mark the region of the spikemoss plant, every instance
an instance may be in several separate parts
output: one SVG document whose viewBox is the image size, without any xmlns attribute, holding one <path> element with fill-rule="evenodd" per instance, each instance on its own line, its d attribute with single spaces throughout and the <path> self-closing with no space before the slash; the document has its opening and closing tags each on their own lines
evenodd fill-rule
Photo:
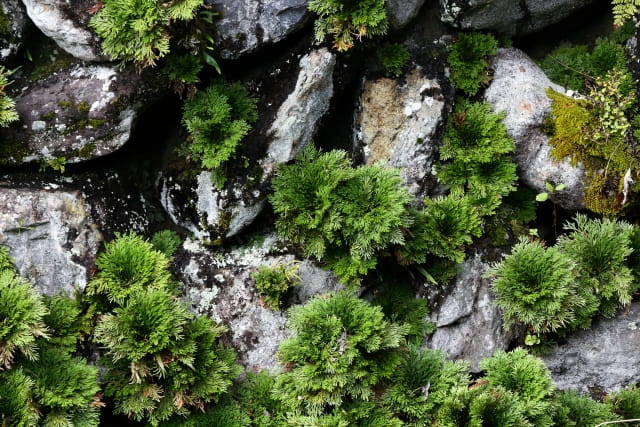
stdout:
<svg viewBox="0 0 640 427">
<path fill-rule="evenodd" d="M 15 103 L 6 93 L 6 86 L 10 85 L 9 76 L 12 71 L 6 70 L 4 66 L 0 66 L 0 127 L 6 127 L 11 123 L 19 119 L 19 117 L 15 109 Z"/>
<path fill-rule="evenodd" d="M 106 310 L 125 303 L 130 296 L 147 288 L 154 288 L 163 289 L 172 286 L 172 279 L 168 270 L 169 260 L 166 255 L 154 249 L 153 245 L 133 232 L 126 234 L 117 234 L 116 239 L 106 244 L 104 252 L 99 255 L 96 261 L 98 273 L 89 283 L 85 294 L 99 303 L 101 309 Z"/>
<path fill-rule="evenodd" d="M 202 6 L 204 0 L 181 0 L 168 2 L 160 0 L 105 0 L 102 7 L 92 18 L 89 24 L 103 40 L 102 49 L 115 60 L 134 61 L 142 67 L 154 66 L 158 60 L 170 52 L 170 28 L 172 23 L 176 21 L 189 21 L 195 17 L 198 9 Z"/>
<path fill-rule="evenodd" d="M 280 344 L 278 356 L 288 371 L 278 377 L 274 392 L 289 411 L 311 416 L 319 416 L 352 401 L 368 401 L 374 396 L 373 387 L 381 381 L 392 376 L 400 362 L 399 349 L 408 330 L 407 326 L 390 323 L 384 317 L 379 307 L 373 306 L 351 294 L 342 293 L 317 296 L 303 306 L 297 306 L 290 309 L 288 326 L 295 335 Z"/>
<path fill-rule="evenodd" d="M 332 37 L 333 47 L 340 51 L 345 51 L 353 47 L 355 40 L 359 41 L 363 38 L 368 38 L 386 34 L 388 27 L 384 0 L 311 0 L 308 6 L 309 10 L 319 15 L 315 23 L 315 36 L 317 41 L 323 41 L 328 37 Z"/>
<path fill-rule="evenodd" d="M 255 288 L 257 292 L 261 297 L 263 302 L 272 309 L 279 310 L 281 306 L 283 297 L 290 288 L 298 284 L 301 280 L 298 274 L 299 262 L 292 261 L 287 263 L 280 263 L 270 266 L 260 266 L 252 276 L 255 282 Z"/>
<path fill-rule="evenodd" d="M 461 90 L 468 96 L 472 96 L 476 94 L 482 86 L 487 84 L 490 80 L 489 74 L 487 73 L 488 61 L 488 57 L 497 53 L 498 43 L 494 37 L 488 34 L 476 33 L 458 33 L 456 42 L 450 46 L 447 61 L 451 71 L 451 81 L 455 87 Z"/>
<path fill-rule="evenodd" d="M 185 102 L 182 121 L 189 134 L 189 140 L 182 151 L 196 159 L 204 169 L 217 170 L 235 154 L 239 144 L 251 129 L 250 123 L 257 121 L 256 99 L 250 96 L 240 83 L 233 83 L 217 82 L 202 91 L 198 92 L 193 98 Z"/>
<path fill-rule="evenodd" d="M 523 238 L 513 248 L 511 254 L 502 261 L 491 266 L 486 275 L 493 277 L 492 288 L 496 296 L 496 305 L 501 308 L 507 325 L 521 323 L 525 325 L 535 334 L 543 334 L 554 331 L 567 325 L 575 319 L 574 311 L 585 303 L 583 298 L 579 295 L 573 273 L 574 263 L 568 256 L 554 247 L 546 248 L 538 241 L 530 242 Z"/>
<path fill-rule="evenodd" d="M 125 305 L 102 317 L 95 330 L 95 338 L 108 351 L 105 360 L 108 370 L 103 380 L 106 395 L 113 397 L 116 402 L 115 412 L 125 414 L 136 421 L 148 420 L 153 426 L 175 414 L 187 415 L 191 409 L 203 409 L 205 403 L 216 399 L 230 387 L 232 379 L 238 374 L 234 353 L 221 347 L 216 341 L 225 330 L 205 317 L 195 318 L 179 300 L 164 289 L 149 289 L 130 296 Z"/>
<path fill-rule="evenodd" d="M 0 369 L 10 369 L 16 355 L 21 355 L 30 360 L 38 358 L 36 339 L 42 337 L 48 337 L 48 331 L 43 321 L 43 317 L 47 314 L 47 309 L 37 291 L 25 280 L 18 276 L 10 269 L 0 270 L 0 321 Z"/>
<path fill-rule="evenodd" d="M 382 66 L 387 77 L 399 77 L 402 73 L 410 57 L 408 50 L 403 45 L 395 43 L 386 43 L 376 50 L 376 54 L 378 59 Z"/>
<path fill-rule="evenodd" d="M 5 426 L 36 426 L 39 418 L 38 409 L 34 406 L 32 391 L 34 384 L 33 380 L 26 376 L 21 369 L 13 369 L 6 371 L 0 370 L 0 397 L 0 425 Z"/>
</svg>

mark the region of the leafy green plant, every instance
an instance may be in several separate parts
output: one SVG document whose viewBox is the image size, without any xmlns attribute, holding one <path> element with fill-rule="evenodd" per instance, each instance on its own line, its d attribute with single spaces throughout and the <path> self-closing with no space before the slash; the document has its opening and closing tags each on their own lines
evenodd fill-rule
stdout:
<svg viewBox="0 0 640 427">
<path fill-rule="evenodd" d="M 450 46 L 447 60 L 451 71 L 451 81 L 455 87 L 463 91 L 466 95 L 471 96 L 475 95 L 481 87 L 489 82 L 490 78 L 486 71 L 489 64 L 487 58 L 497 53 L 498 43 L 494 37 L 488 34 L 476 33 L 458 33 L 456 42 Z"/>
<path fill-rule="evenodd" d="M 640 7 L 640 0 L 612 0 L 614 23 L 615 26 L 620 26 L 631 19 L 637 12 Z"/>
<path fill-rule="evenodd" d="M 482 360 L 480 366 L 486 373 L 483 379 L 491 386 L 498 386 L 503 387 L 518 398 L 524 417 L 535 426 L 553 426 L 549 413 L 551 409 L 550 398 L 554 389 L 554 385 L 551 379 L 549 371 L 542 362 L 522 349 L 518 348 L 508 353 L 501 350 L 497 351 L 493 356 Z"/>
<path fill-rule="evenodd" d="M 315 25 L 315 39 L 321 42 L 331 35 L 334 47 L 339 51 L 349 50 L 354 44 L 354 39 L 360 40 L 364 37 L 372 37 L 386 34 L 388 27 L 384 0 L 311 0 L 308 5 L 308 9 L 318 15 Z"/>
<path fill-rule="evenodd" d="M 0 271 L 0 324 L 0 369 L 9 369 L 16 355 L 20 354 L 29 360 L 38 358 L 36 339 L 40 337 L 48 337 L 48 330 L 42 319 L 47 313 L 47 309 L 37 291 L 25 280 L 18 276 L 10 268 Z"/>
<path fill-rule="evenodd" d="M 0 246 L 0 272 L 7 270 L 14 272 L 16 271 L 13 261 L 10 256 L 9 250 L 8 248 L 4 246 Z"/>
<path fill-rule="evenodd" d="M 240 142 L 251 129 L 250 123 L 257 121 L 256 99 L 250 96 L 239 82 L 231 83 L 218 82 L 211 85 L 206 89 L 197 93 L 193 98 L 185 102 L 183 112 L 183 124 L 189 133 L 189 140 L 182 151 L 198 160 L 204 169 L 218 169 L 234 155 Z"/>
<path fill-rule="evenodd" d="M 43 318 L 44 323 L 46 324 L 49 330 L 49 338 L 46 343 L 47 346 L 54 347 L 59 350 L 63 350 L 70 354 L 75 352 L 78 344 L 84 337 L 90 333 L 91 327 L 90 322 L 83 312 L 83 308 L 78 298 L 71 298 L 63 294 L 59 294 L 54 296 L 43 296 L 45 305 L 48 309 L 48 313 Z"/>
<path fill-rule="evenodd" d="M 179 235 L 175 232 L 171 230 L 163 230 L 153 234 L 150 241 L 151 244 L 155 250 L 160 252 L 170 259 L 172 258 L 175 252 L 180 246 L 182 244 L 182 240 Z"/>
<path fill-rule="evenodd" d="M 402 73 L 410 57 L 408 50 L 403 45 L 395 43 L 386 43 L 376 50 L 376 54 L 379 61 L 388 77 L 392 76 L 399 77 Z"/>
<path fill-rule="evenodd" d="M 6 87 L 11 83 L 9 80 L 10 70 L 6 70 L 4 66 L 0 66 L 0 127 L 6 127 L 11 123 L 19 119 L 19 117 L 15 109 L 15 103 L 6 93 Z"/>
<path fill-rule="evenodd" d="M 452 160 L 439 168 L 438 177 L 441 181 L 450 186 L 452 194 L 457 195 L 465 194 L 474 199 L 474 203 L 482 215 L 493 214 L 501 202 L 501 199 L 515 189 L 514 183 L 516 179 L 515 163 L 507 156 L 515 150 L 515 143 L 508 135 L 502 121 L 505 113 L 495 114 L 488 103 L 474 103 L 460 99 L 446 127 L 444 141 L 440 151 L 440 160 Z"/>
<path fill-rule="evenodd" d="M 215 325 L 210 319 L 203 317 L 194 318 L 180 301 L 164 289 L 146 289 L 130 296 L 125 305 L 102 317 L 95 330 L 95 338 L 107 351 L 106 363 L 108 370 L 103 380 L 106 395 L 114 397 L 116 404 L 115 412 L 125 414 L 135 420 L 148 420 L 153 426 L 175 414 L 186 416 L 191 408 L 202 409 L 205 403 L 216 399 L 229 389 L 232 380 L 238 373 L 234 353 L 221 347 L 216 341 L 226 328 Z"/>
<path fill-rule="evenodd" d="M 574 263 L 569 257 L 555 247 L 546 248 L 538 241 L 530 242 L 523 238 L 513 248 L 511 254 L 502 261 L 491 266 L 485 275 L 493 277 L 492 288 L 496 296 L 496 305 L 501 308 L 507 325 L 518 322 L 527 326 L 532 333 L 537 335 L 552 332 L 567 325 L 574 320 L 574 310 L 584 304 L 584 299 L 579 295 L 573 273 Z"/>
<path fill-rule="evenodd" d="M 376 265 L 378 252 L 391 246 L 404 243 L 403 229 L 412 222 L 407 210 L 411 197 L 407 189 L 403 186 L 397 170 L 385 168 L 379 165 L 351 168 L 346 151 L 333 151 L 323 154 L 310 145 L 300 153 L 295 164 L 280 167 L 272 183 L 274 192 L 269 198 L 278 217 L 276 224 L 279 234 L 295 243 L 302 244 L 305 255 L 327 261 L 329 266 L 346 283 L 357 284 L 362 276 Z"/>
<path fill-rule="evenodd" d="M 589 219 L 585 215 L 577 214 L 573 222 L 565 224 L 566 233 L 558 239 L 557 247 L 567 256 L 576 262 L 578 277 L 577 281 L 580 285 L 580 294 L 591 303 L 586 305 L 576 320 L 581 327 L 588 327 L 590 323 L 590 318 L 597 312 L 605 316 L 612 316 L 618 307 L 623 307 L 630 304 L 632 295 L 637 288 L 632 273 L 627 264 L 628 258 L 632 252 L 631 241 L 632 225 L 621 221 L 613 221 L 608 219 L 598 220 Z"/>
<path fill-rule="evenodd" d="M 106 244 L 104 252 L 99 255 L 96 261 L 98 273 L 89 283 L 86 290 L 86 295 L 97 300 L 103 305 L 102 309 L 109 309 L 115 306 L 124 304 L 130 296 L 147 288 L 154 288 L 163 289 L 172 286 L 172 278 L 168 271 L 169 259 L 162 253 L 154 249 L 153 245 L 136 234 L 132 232 L 128 234 L 116 234 L 116 239 Z"/>
<path fill-rule="evenodd" d="M 288 326 L 295 335 L 280 344 L 278 355 L 281 362 L 287 366 L 287 371 L 277 378 L 274 393 L 290 411 L 312 416 L 319 416 L 352 400 L 365 401 L 371 399 L 374 393 L 372 387 L 393 375 L 400 361 L 398 350 L 409 330 L 407 326 L 394 324 L 387 321 L 379 307 L 374 306 L 346 292 L 317 296 L 302 306 L 290 308 Z"/>
<path fill-rule="evenodd" d="M 537 194 L 535 199 L 539 202 L 544 202 L 546 201 L 555 194 L 565 189 L 567 185 L 562 183 L 554 186 L 551 182 L 545 182 L 545 187 L 547 191 L 543 192 Z"/>
<path fill-rule="evenodd" d="M 197 90 L 195 84 L 200 81 L 198 76 L 204 66 L 201 59 L 197 56 L 190 54 L 185 54 L 181 55 L 175 54 L 169 54 L 161 72 L 172 82 L 176 92 L 181 95 L 186 91 L 189 97 L 193 96 Z"/>
<path fill-rule="evenodd" d="M 259 373 L 247 372 L 247 381 L 241 384 L 237 392 L 237 398 L 243 410 L 251 419 L 251 426 L 278 427 L 287 427 L 285 412 L 281 402 L 275 395 L 274 391 L 276 376 L 270 375 L 264 370 Z"/>
<path fill-rule="evenodd" d="M 591 399 L 586 396 L 582 396 L 572 390 L 558 391 L 554 397 L 554 404 L 555 410 L 553 414 L 554 425 L 563 426 L 588 427 L 592 427 L 602 422 L 619 420 L 620 418 L 614 414 L 609 406 Z"/>
<path fill-rule="evenodd" d="M 30 361 L 24 364 L 23 368 L 28 377 L 33 380 L 33 400 L 40 416 L 40 425 L 50 426 L 63 425 L 78 427 L 87 427 L 98 426 L 100 401 L 98 393 L 100 389 L 97 380 L 98 368 L 87 364 L 86 360 L 79 358 L 74 358 L 63 348 L 51 346 L 42 346 L 38 360 Z"/>
<path fill-rule="evenodd" d="M 624 419 L 640 419 L 640 388 L 638 388 L 636 384 L 632 384 L 624 389 L 612 393 L 606 396 L 605 402 L 610 406 L 617 415 Z"/>
<path fill-rule="evenodd" d="M 12 369 L 7 371 L 0 370 L 0 397 L 0 425 L 4 427 L 7 426 L 31 426 L 36 425 L 39 417 L 37 410 L 34 405 L 33 400 L 32 391 L 34 384 L 33 380 L 26 376 L 21 369 Z"/>
<path fill-rule="evenodd" d="M 255 289 L 266 305 L 276 310 L 280 309 L 283 295 L 293 286 L 297 285 L 301 280 L 297 273 L 299 266 L 299 262 L 293 261 L 285 263 L 278 263 L 270 267 L 264 266 L 260 266 L 252 276 L 255 281 Z"/>
<path fill-rule="evenodd" d="M 169 53 L 170 47 L 170 26 L 176 21 L 190 21 L 196 16 L 198 9 L 203 5 L 203 0 L 182 0 L 171 2 L 152 0 L 105 0 L 102 7 L 92 18 L 89 24 L 103 40 L 102 49 L 114 59 L 125 61 L 134 61 L 142 67 L 154 66 L 158 60 Z"/>
</svg>

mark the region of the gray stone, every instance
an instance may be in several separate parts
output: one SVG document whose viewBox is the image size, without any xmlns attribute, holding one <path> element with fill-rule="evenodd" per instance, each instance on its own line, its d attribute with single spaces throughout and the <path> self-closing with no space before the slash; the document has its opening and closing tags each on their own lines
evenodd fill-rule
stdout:
<svg viewBox="0 0 640 427">
<path fill-rule="evenodd" d="M 506 113 L 504 121 L 508 132 L 516 141 L 516 159 L 519 177 L 526 185 L 539 192 L 545 192 L 545 182 L 550 182 L 556 185 L 563 183 L 567 187 L 555 196 L 553 200 L 565 209 L 581 209 L 585 207 L 584 192 L 585 169 L 580 165 L 573 167 L 567 159 L 559 163 L 550 157 L 551 148 L 548 137 L 542 131 L 543 120 L 550 112 L 551 101 L 544 92 L 549 87 L 564 94 L 564 89 L 552 83 L 540 68 L 523 52 L 515 48 L 501 49 L 493 59 L 490 66 L 494 71 L 494 78 L 483 96 L 493 107 L 496 112 L 502 111 Z"/>
<path fill-rule="evenodd" d="M 514 335 L 512 330 L 504 330 L 501 313 L 494 303 L 494 298 L 490 290 L 490 280 L 482 278 L 488 266 L 481 258 L 479 253 L 465 261 L 462 266 L 462 271 L 457 277 L 438 306 L 433 307 L 430 319 L 436 324 L 437 328 L 434 334 L 425 341 L 425 346 L 432 349 L 440 349 L 448 353 L 451 359 L 462 359 L 470 361 L 472 371 L 476 372 L 480 370 L 479 363 L 483 358 L 492 356 L 496 350 L 507 348 Z"/>
<path fill-rule="evenodd" d="M 13 59 L 20 49 L 22 47 L 29 23 L 24 7 L 19 0 L 3 0 L 0 4 L 0 64 L 5 64 L 8 60 Z"/>
<path fill-rule="evenodd" d="M 310 16 L 307 8 L 308 0 L 207 0 L 207 4 L 222 14 L 222 19 L 216 21 L 216 48 L 224 59 L 234 59 L 244 54 L 255 51 L 261 47 L 279 42 L 304 26 Z"/>
<path fill-rule="evenodd" d="M 512 35 L 521 35 L 533 33 L 558 22 L 567 17 L 577 10 L 591 3 L 594 0 L 525 0 L 521 1 L 507 0 L 440 0 L 441 20 L 459 28 L 477 31 L 492 31 Z"/>
<path fill-rule="evenodd" d="M 424 197 L 435 182 L 432 176 L 432 166 L 437 157 L 439 142 L 435 131 L 441 126 L 448 102 L 445 97 L 438 81 L 425 76 L 421 67 L 417 66 L 407 73 L 401 83 L 397 80 L 386 78 L 365 82 L 360 101 L 360 109 L 358 113 L 356 138 L 364 153 L 364 159 L 367 164 L 382 162 L 400 169 L 403 180 L 413 194 L 419 197 Z"/>
<path fill-rule="evenodd" d="M 390 28 L 395 31 L 403 28 L 413 20 L 418 14 L 418 13 L 425 2 L 425 0 L 387 0 L 385 3 L 385 7 Z"/>
<path fill-rule="evenodd" d="M 43 293 L 50 295 L 63 291 L 70 294 L 74 289 L 84 289 L 88 279 L 88 268 L 92 266 L 102 240 L 102 235 L 95 225 L 90 208 L 77 190 L 63 190 L 56 184 L 50 184 L 37 188 L 8 188 L 0 181 L 0 244 L 8 247 L 20 274 L 34 284 Z"/>
<path fill-rule="evenodd" d="M 79 59 L 87 61 L 106 61 L 110 59 L 103 54 L 100 48 L 100 42 L 96 35 L 88 29 L 88 22 L 90 18 L 89 10 L 95 6 L 95 2 L 88 0 L 22 0 L 33 23 L 47 36 L 54 40 L 60 48 Z"/>
<path fill-rule="evenodd" d="M 335 64 L 335 56 L 324 48 L 311 52 L 300 59 L 300 70 L 293 90 L 275 112 L 275 118 L 265 130 L 254 129 L 255 134 L 266 135 L 267 148 L 264 157 L 258 159 L 255 166 L 259 172 L 259 178 L 254 179 L 246 175 L 229 178 L 223 189 L 215 186 L 209 171 L 202 171 L 194 181 L 185 182 L 171 176 L 162 176 L 161 203 L 175 223 L 193 232 L 197 238 L 207 241 L 214 241 L 235 236 L 253 222 L 265 205 L 269 182 L 274 175 L 277 165 L 292 160 L 303 147 L 312 141 L 320 120 L 328 109 L 333 92 L 333 71 Z M 177 201 L 186 199 L 186 203 Z"/>
<path fill-rule="evenodd" d="M 129 139 L 136 119 L 140 111 L 158 95 L 158 90 L 144 82 L 152 80 L 140 74 L 131 67 L 121 71 L 113 66 L 89 65 L 76 65 L 55 73 L 44 80 L 33 83 L 14 99 L 21 121 L 0 130 L 0 138 L 11 146 L 12 152 L 4 161 L 12 163 L 20 163 L 38 160 L 48 161 L 55 158 L 64 157 L 68 163 L 75 163 L 112 153 L 122 147 Z"/>
<path fill-rule="evenodd" d="M 573 389 L 583 393 L 595 392 L 599 394 L 618 390 L 632 383 L 640 383 L 640 354 L 638 350 L 640 346 L 640 303 L 631 303 L 630 310 L 626 313 L 620 313 L 616 317 L 608 319 L 601 319 L 594 322 L 591 329 L 579 331 L 569 336 L 564 344 L 554 347 L 550 354 L 542 357 L 543 361 L 550 370 L 553 379 L 559 389 Z"/>
<path fill-rule="evenodd" d="M 294 260 L 293 256 L 276 248 L 277 238 L 273 235 L 267 235 L 262 242 L 232 248 L 227 251 L 216 251 L 203 247 L 200 243 L 190 240 L 185 241 L 179 257 L 178 277 L 184 288 L 185 298 L 195 313 L 208 316 L 217 322 L 224 324 L 228 327 L 232 345 L 237 350 L 239 362 L 248 370 L 257 372 L 264 368 L 272 372 L 280 369 L 276 354 L 280 342 L 290 335 L 285 326 L 287 314 L 283 311 L 275 311 L 264 306 L 254 288 L 254 282 L 251 276 L 261 264 L 269 266 Z M 337 279 L 330 273 L 318 268 L 308 261 L 300 262 L 299 273 L 302 283 L 293 288 L 289 304 L 305 303 L 314 294 L 339 289 Z"/>
</svg>

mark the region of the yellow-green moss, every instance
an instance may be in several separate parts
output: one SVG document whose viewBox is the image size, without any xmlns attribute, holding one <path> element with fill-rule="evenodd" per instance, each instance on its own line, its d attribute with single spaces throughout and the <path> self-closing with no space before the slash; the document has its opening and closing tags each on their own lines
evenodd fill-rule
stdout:
<svg viewBox="0 0 640 427">
<path fill-rule="evenodd" d="M 622 178 L 613 173 L 606 176 L 603 174 L 594 174 L 591 178 L 588 188 L 585 191 L 585 204 L 588 209 L 594 212 L 605 215 L 611 215 L 619 213 L 622 208 Z"/>
<path fill-rule="evenodd" d="M 11 29 L 11 25 L 10 27 L 11 22 L 9 18 L 6 14 L 1 6 L 0 7 L 0 36 L 4 36 L 9 34 Z"/>
<path fill-rule="evenodd" d="M 77 106 L 76 108 L 78 113 L 85 114 L 83 113 L 87 113 L 90 111 L 90 107 L 88 103 L 85 101 L 81 101 Z"/>
<path fill-rule="evenodd" d="M 587 157 L 586 148 L 588 144 L 587 137 L 591 124 L 596 120 L 593 111 L 593 106 L 588 100 L 575 99 L 556 92 L 549 88 L 546 91 L 548 97 L 552 100 L 551 111 L 552 118 L 554 123 L 552 127 L 554 133 L 549 142 L 553 148 L 550 153 L 553 158 L 560 161 L 568 156 L 573 166 Z"/>
</svg>

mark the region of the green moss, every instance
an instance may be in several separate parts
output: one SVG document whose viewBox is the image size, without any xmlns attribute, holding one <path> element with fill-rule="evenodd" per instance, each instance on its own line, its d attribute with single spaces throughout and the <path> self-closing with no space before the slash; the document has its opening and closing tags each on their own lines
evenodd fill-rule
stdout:
<svg viewBox="0 0 640 427">
<path fill-rule="evenodd" d="M 89 158 L 93 153 L 96 147 L 95 143 L 91 143 L 83 146 L 82 148 L 75 150 L 72 153 L 72 157 L 87 158 Z"/>
<path fill-rule="evenodd" d="M 0 7 L 0 36 L 4 36 L 9 34 L 11 29 L 11 25 L 10 27 L 11 22 L 9 18 L 5 13 L 2 7 Z"/>
<path fill-rule="evenodd" d="M 55 56 L 52 56 L 51 49 L 55 49 L 55 45 L 50 45 L 48 41 L 36 49 L 32 54 L 33 60 L 31 64 L 32 66 L 31 71 L 25 65 L 26 81 L 28 83 L 32 83 L 46 78 L 57 71 L 67 68 L 73 64 L 77 63 L 77 59 L 65 52 L 56 49 Z"/>
<path fill-rule="evenodd" d="M 72 107 L 73 103 L 71 101 L 67 100 L 59 100 L 57 103 L 58 106 L 64 109 L 68 109 L 68 108 Z"/>
<path fill-rule="evenodd" d="M 77 106 L 76 108 L 78 113 L 85 114 L 83 113 L 87 113 L 90 111 L 90 107 L 88 103 L 85 101 L 81 101 Z"/>
<path fill-rule="evenodd" d="M 40 116 L 41 120 L 47 121 L 51 121 L 55 117 L 55 113 L 54 111 L 50 111 L 46 113 L 45 113 Z"/>
<path fill-rule="evenodd" d="M 75 122 L 68 124 L 66 128 L 60 133 L 63 135 L 69 135 L 84 129 L 90 128 L 95 129 L 105 124 L 107 120 L 101 119 L 82 119 Z"/>
<path fill-rule="evenodd" d="M 28 155 L 29 151 L 23 143 L 17 140 L 3 140 L 0 144 L 0 165 L 14 165 L 22 163 L 22 159 Z"/>
</svg>

